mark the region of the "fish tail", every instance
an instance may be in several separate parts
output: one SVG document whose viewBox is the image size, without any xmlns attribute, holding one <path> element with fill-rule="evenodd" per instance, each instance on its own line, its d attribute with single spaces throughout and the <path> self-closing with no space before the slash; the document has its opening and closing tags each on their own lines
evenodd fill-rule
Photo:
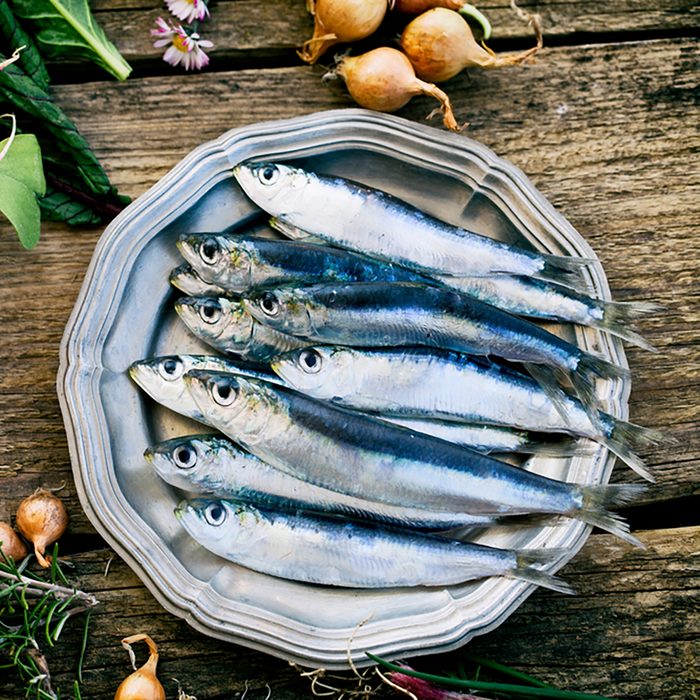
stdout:
<svg viewBox="0 0 700 700">
<path fill-rule="evenodd" d="M 564 286 L 584 291 L 588 291 L 589 285 L 585 279 L 583 274 L 586 266 L 594 262 L 591 258 L 574 257 L 550 255 L 543 255 L 545 262 L 543 269 L 534 276 L 542 279 L 560 284 Z"/>
<path fill-rule="evenodd" d="M 659 352 L 656 348 L 643 338 L 632 326 L 635 320 L 646 315 L 656 312 L 662 309 L 661 305 L 651 302 L 604 302 L 599 302 L 603 311 L 603 319 L 593 321 L 589 324 L 596 328 L 606 331 L 611 334 L 617 336 L 634 345 L 651 352 Z"/>
<path fill-rule="evenodd" d="M 644 548 L 644 544 L 631 534 L 628 523 L 618 514 L 610 512 L 609 508 L 629 503 L 640 497 L 647 489 L 646 485 L 636 484 L 610 484 L 581 487 L 583 495 L 583 506 L 574 516 L 588 524 L 595 526 L 620 538 L 637 547 Z"/>
<path fill-rule="evenodd" d="M 533 568 L 533 565 L 546 564 L 558 560 L 565 554 L 565 550 L 557 549 L 525 550 L 517 553 L 517 566 L 510 571 L 510 576 L 560 593 L 572 595 L 576 592 L 568 583 L 546 572 Z"/>
<path fill-rule="evenodd" d="M 615 380 L 625 380 L 630 378 L 629 370 L 615 365 L 604 359 L 584 352 L 581 356 L 575 370 L 569 373 L 569 377 L 577 394 L 593 423 L 603 431 L 604 427 L 601 421 L 601 415 L 597 409 L 598 401 L 596 394 L 596 380 L 599 378 Z"/>
<path fill-rule="evenodd" d="M 598 439 L 634 471 L 648 481 L 654 482 L 655 478 L 648 470 L 643 460 L 636 454 L 635 449 L 658 445 L 665 440 L 663 434 L 659 431 L 647 428 L 618 419 L 613 418 L 613 428 L 608 436 L 602 436 Z"/>
<path fill-rule="evenodd" d="M 524 444 L 517 447 L 516 452 L 544 457 L 569 457 L 577 455 L 589 454 L 592 450 L 591 443 L 574 437 L 549 442 L 544 440 L 530 439 Z"/>
</svg>

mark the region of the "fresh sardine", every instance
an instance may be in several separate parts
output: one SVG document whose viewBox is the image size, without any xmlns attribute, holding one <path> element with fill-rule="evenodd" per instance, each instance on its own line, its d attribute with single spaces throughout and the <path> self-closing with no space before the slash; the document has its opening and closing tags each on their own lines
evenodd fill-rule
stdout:
<svg viewBox="0 0 700 700">
<path fill-rule="evenodd" d="M 597 422 L 592 421 L 583 405 L 574 397 L 566 396 L 557 407 L 533 379 L 515 370 L 494 362 L 449 352 L 429 349 L 363 350 L 341 347 L 311 347 L 283 356 L 272 363 L 272 368 L 289 386 L 315 398 L 325 400 L 347 408 L 403 418 L 437 418 L 448 421 L 462 421 L 492 424 L 545 433 L 562 432 L 592 439 L 604 445 L 650 482 L 654 479 L 633 449 L 658 443 L 662 436 L 656 431 L 631 424 L 599 410 Z"/>
<path fill-rule="evenodd" d="M 340 249 L 297 241 L 279 240 L 253 236 L 235 235 L 188 234 L 180 237 L 178 244 L 181 253 L 202 278 L 217 284 L 231 292 L 245 292 L 252 289 L 292 285 L 305 285 L 325 282 L 404 281 L 425 281 L 421 276 L 405 268 L 376 260 Z"/>
<path fill-rule="evenodd" d="M 207 371 L 193 371 L 184 376 L 193 398 L 209 422 L 250 452 L 271 465 L 310 483 L 361 498 L 410 507 L 493 516 L 538 513 L 567 515 L 601 527 L 629 541 L 637 543 L 620 519 L 606 510 L 608 506 L 625 502 L 645 489 L 637 485 L 605 485 L 583 486 L 556 481 L 514 467 L 471 450 L 425 435 L 354 413 L 254 379 Z"/>
<path fill-rule="evenodd" d="M 555 561 L 563 555 L 560 550 L 542 550 L 528 551 L 504 550 L 393 528 L 299 513 L 291 514 L 224 500 L 197 499 L 182 502 L 176 510 L 176 515 L 190 536 L 208 550 L 225 559 L 262 573 L 308 583 L 355 588 L 386 588 L 428 586 L 448 586 L 491 576 L 503 576 L 521 580 L 564 593 L 574 593 L 569 585 L 533 565 Z"/>
<path fill-rule="evenodd" d="M 247 312 L 240 301 L 225 298 L 195 297 L 185 297 L 178 300 L 175 305 L 176 312 L 191 332 L 208 344 L 223 352 L 240 356 L 249 361 L 265 362 L 282 353 L 308 345 L 305 341 L 290 336 L 259 322 Z"/>
<path fill-rule="evenodd" d="M 309 234 L 335 245 L 405 266 L 418 272 L 456 276 L 486 276 L 502 273 L 540 277 L 567 282 L 577 278 L 587 260 L 547 255 L 518 248 L 443 222 L 388 194 L 341 178 L 319 175 L 290 166 L 272 163 L 248 163 L 235 167 L 233 172 L 243 190 L 256 204 L 275 218 L 280 229 L 287 235 Z"/>
<path fill-rule="evenodd" d="M 360 347 L 429 346 L 477 355 L 494 356 L 526 364 L 537 380 L 552 397 L 561 395 L 550 367 L 568 378 L 586 407 L 597 405 L 595 385 L 597 377 L 616 379 L 629 377 L 629 372 L 589 353 L 528 321 L 508 314 L 482 302 L 451 290 L 434 288 L 410 283 L 360 283 L 344 285 L 318 285 L 306 288 L 268 290 L 252 294 L 242 300 L 244 307 L 257 319 L 275 329 L 310 341 Z"/>
<path fill-rule="evenodd" d="M 169 279 L 172 285 L 187 295 L 194 297 L 223 297 L 230 296 L 228 292 L 222 288 L 203 279 L 199 275 L 190 265 L 184 264 L 172 270 Z"/>
<path fill-rule="evenodd" d="M 197 435 L 171 439 L 146 450 L 145 457 L 164 481 L 185 491 L 256 502 L 265 505 L 292 510 L 315 511 L 362 518 L 424 530 L 447 530 L 492 524 L 495 519 L 487 516 L 473 516 L 463 513 L 449 513 L 396 506 L 361 499 L 309 484 L 271 466 L 222 437 L 207 435 Z"/>
</svg>

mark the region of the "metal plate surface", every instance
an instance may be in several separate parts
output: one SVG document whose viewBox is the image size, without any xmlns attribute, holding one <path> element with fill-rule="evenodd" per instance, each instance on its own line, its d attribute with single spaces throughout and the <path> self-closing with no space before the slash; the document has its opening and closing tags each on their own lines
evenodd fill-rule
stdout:
<svg viewBox="0 0 700 700">
<path fill-rule="evenodd" d="M 471 139 L 393 117 L 362 110 L 340 110 L 235 129 L 198 148 L 112 222 L 100 238 L 62 342 L 57 388 L 66 426 L 74 475 L 82 505 L 94 526 L 137 573 L 163 606 L 202 632 L 312 667 L 347 668 L 349 657 L 358 665 L 368 664 L 365 650 L 390 658 L 452 649 L 498 626 L 535 589 L 532 585 L 500 577 L 444 589 L 344 590 L 296 583 L 245 570 L 205 551 L 187 536 L 172 513 L 182 494 L 159 480 L 143 458 L 144 447 L 161 439 L 202 430 L 200 426 L 149 401 L 130 380 L 126 371 L 131 362 L 158 354 L 207 351 L 177 320 L 171 305 L 176 295 L 167 282 L 170 270 L 182 262 L 174 245 L 179 233 L 190 231 L 223 231 L 256 219 L 256 208 L 241 191 L 230 172 L 234 164 L 251 159 L 283 160 L 317 172 L 348 177 L 391 193 L 447 221 L 508 242 L 554 254 L 583 256 L 594 260 L 585 273 L 594 294 L 611 299 L 603 269 L 585 241 L 516 168 Z M 497 546 L 566 548 L 568 554 L 548 570 L 559 570 L 583 545 L 591 529 L 578 521 L 564 518 L 547 526 L 487 528 L 476 540 Z M 525 468 L 559 479 L 586 484 L 607 482 L 615 457 L 600 445 L 588 454 L 567 459 L 531 458 Z M 554 327 L 555 331 L 622 366 L 627 366 L 621 342 L 591 329 Z M 598 396 L 606 410 L 626 419 L 629 382 L 600 382 Z"/>
</svg>

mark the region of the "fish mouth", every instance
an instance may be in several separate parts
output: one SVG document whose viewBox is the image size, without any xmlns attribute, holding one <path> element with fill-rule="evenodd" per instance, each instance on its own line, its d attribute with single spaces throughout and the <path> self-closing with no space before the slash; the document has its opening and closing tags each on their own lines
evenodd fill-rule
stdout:
<svg viewBox="0 0 700 700">
<path fill-rule="evenodd" d="M 175 516 L 178 521 L 182 521 L 183 518 L 187 512 L 191 510 L 191 507 L 185 498 L 179 502 L 177 506 L 175 507 L 174 512 Z"/>
<path fill-rule="evenodd" d="M 147 447 L 143 454 L 143 455 L 145 459 L 149 464 L 153 465 L 155 456 L 153 451 L 151 447 Z"/>
</svg>

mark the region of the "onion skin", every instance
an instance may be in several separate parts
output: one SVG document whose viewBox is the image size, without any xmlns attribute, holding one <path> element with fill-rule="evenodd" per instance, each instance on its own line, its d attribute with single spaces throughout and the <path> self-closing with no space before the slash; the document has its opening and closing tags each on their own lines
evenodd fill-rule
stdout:
<svg viewBox="0 0 700 700">
<path fill-rule="evenodd" d="M 468 67 L 495 68 L 518 64 L 533 57 L 541 47 L 540 37 L 537 46 L 516 54 L 496 55 L 478 44 L 467 22 L 456 12 L 443 8 L 434 8 L 417 17 L 406 26 L 400 40 L 401 47 L 411 62 L 418 77 L 429 82 L 441 82 L 450 79 Z"/>
<path fill-rule="evenodd" d="M 123 639 L 122 644 L 128 648 L 130 644 L 140 641 L 145 641 L 149 649 L 149 657 L 145 664 L 122 681 L 115 694 L 114 700 L 166 700 L 165 690 L 156 675 L 156 670 L 159 656 L 157 650 L 157 646 L 149 636 L 144 634 L 138 634 Z"/>
<path fill-rule="evenodd" d="M 387 11 L 387 0 L 314 0 L 313 11 L 315 24 L 313 37 L 305 42 L 298 54 L 305 62 L 313 64 L 330 47 L 338 43 L 352 42 L 368 37 L 378 29 Z"/>
<path fill-rule="evenodd" d="M 449 129 L 456 131 L 462 130 L 454 116 L 448 96 L 438 88 L 417 78 L 408 58 L 398 50 L 387 47 L 381 47 L 356 57 L 345 56 L 336 68 L 336 73 L 343 78 L 350 94 L 360 106 L 382 112 L 393 112 L 404 106 L 414 95 L 425 94 L 440 100 L 444 125 Z"/>
<path fill-rule="evenodd" d="M 24 499 L 19 505 L 16 516 L 16 526 L 22 536 L 34 545 L 34 552 L 38 562 L 44 568 L 50 568 L 50 561 L 44 556 L 46 548 L 59 539 L 64 532 L 68 524 L 68 517 L 65 507 L 60 499 L 49 491 L 39 488 L 30 496 Z"/>
<path fill-rule="evenodd" d="M 0 562 L 3 556 L 17 562 L 23 559 L 27 556 L 28 551 L 25 545 L 8 523 L 0 522 Z"/>
<path fill-rule="evenodd" d="M 487 40 L 490 38 L 492 31 L 491 25 L 487 18 L 475 7 L 464 0 L 394 0 L 392 7 L 393 10 L 405 14 L 418 15 L 436 7 L 440 7 L 456 11 L 480 25 L 482 33 L 482 39 Z"/>
</svg>

